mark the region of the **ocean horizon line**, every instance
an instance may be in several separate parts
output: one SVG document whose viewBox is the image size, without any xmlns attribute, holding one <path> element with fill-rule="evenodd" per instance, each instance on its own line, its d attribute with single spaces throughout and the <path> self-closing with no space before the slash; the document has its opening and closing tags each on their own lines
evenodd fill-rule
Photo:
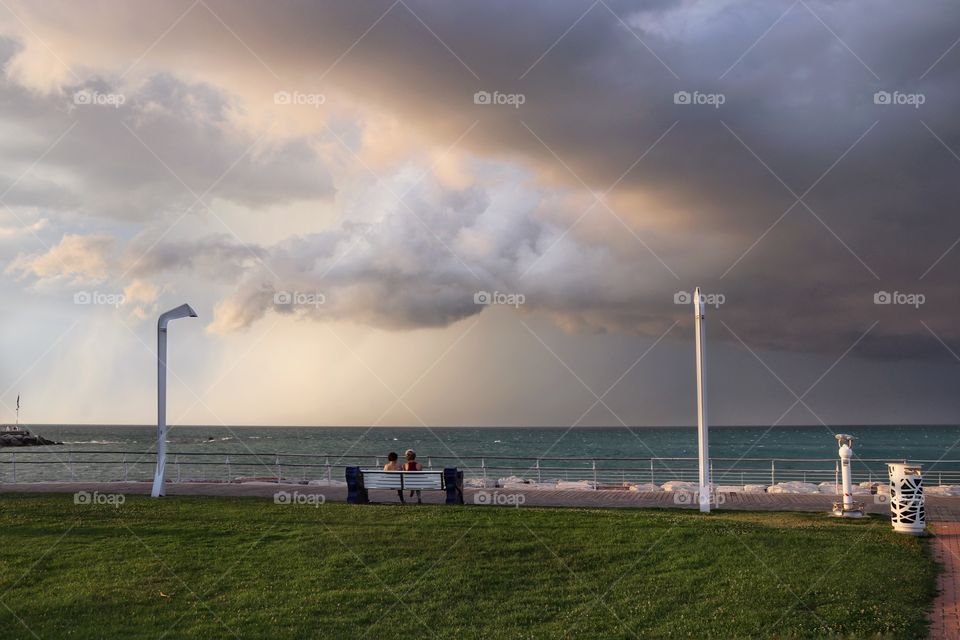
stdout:
<svg viewBox="0 0 960 640">
<path fill-rule="evenodd" d="M 232 429 L 236 428 L 275 429 L 526 429 L 589 430 L 652 429 L 696 429 L 698 425 L 578 425 L 574 426 L 554 425 L 476 425 L 472 424 L 442 425 L 301 425 L 279 424 L 179 424 L 168 426 L 172 428 L 189 428 Z M 711 424 L 710 429 L 746 429 L 765 428 L 774 429 L 801 428 L 824 428 L 836 430 L 846 428 L 887 428 L 891 427 L 912 428 L 957 428 L 960 424 L 954 423 L 910 423 L 893 422 L 889 423 L 849 423 L 829 425 L 815 424 Z M 51 427 L 156 428 L 156 423 L 59 423 L 21 422 L 19 426 L 39 428 Z"/>
</svg>

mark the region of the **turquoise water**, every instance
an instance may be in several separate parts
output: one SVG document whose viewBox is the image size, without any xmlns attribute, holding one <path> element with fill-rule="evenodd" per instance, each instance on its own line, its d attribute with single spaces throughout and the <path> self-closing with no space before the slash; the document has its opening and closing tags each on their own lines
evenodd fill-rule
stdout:
<svg viewBox="0 0 960 640">
<path fill-rule="evenodd" d="M 251 427 L 194 426 L 170 428 L 170 452 L 183 451 L 332 454 L 338 456 L 347 453 L 384 457 L 387 452 L 414 448 L 420 456 L 617 457 L 685 457 L 698 455 L 695 427 L 643 428 L 580 428 L 540 427 L 506 428 L 442 427 L 429 429 L 420 427 L 363 428 L 359 427 Z M 858 457 L 893 459 L 938 459 L 960 440 L 960 426 L 846 426 L 832 430 L 822 426 L 784 427 L 716 427 L 711 430 L 711 454 L 715 457 L 802 458 L 834 458 L 837 446 L 832 434 L 841 431 L 857 437 L 855 447 Z M 145 426 L 48 425 L 33 428 L 34 433 L 63 442 L 73 450 L 146 450 L 155 444 L 155 427 Z M 960 444 L 946 458 L 960 458 Z"/>
<path fill-rule="evenodd" d="M 695 428 L 501 428 L 449 427 L 439 428 L 247 427 L 195 426 L 170 428 L 168 443 L 172 466 L 168 478 L 227 481 L 241 477 L 284 477 L 301 481 L 343 478 L 343 465 L 380 466 L 389 452 L 416 449 L 419 460 L 429 467 L 457 466 L 470 476 L 571 479 L 598 479 L 602 482 L 688 480 L 696 479 L 696 460 L 624 461 L 613 458 L 697 458 L 697 445 Z M 62 447 L 0 448 L 0 482 L 144 479 L 152 478 L 155 446 L 155 426 L 45 425 L 31 428 L 36 434 L 65 443 Z M 715 466 L 714 478 L 719 484 L 772 483 L 775 466 L 778 480 L 833 481 L 838 448 L 831 429 L 821 426 L 798 427 L 724 427 L 711 429 L 711 457 Z M 940 483 L 960 482 L 960 426 L 846 426 L 835 430 L 856 436 L 854 470 L 857 480 L 875 481 L 886 477 L 885 465 L 869 459 L 925 461 L 924 469 Z"/>
</svg>

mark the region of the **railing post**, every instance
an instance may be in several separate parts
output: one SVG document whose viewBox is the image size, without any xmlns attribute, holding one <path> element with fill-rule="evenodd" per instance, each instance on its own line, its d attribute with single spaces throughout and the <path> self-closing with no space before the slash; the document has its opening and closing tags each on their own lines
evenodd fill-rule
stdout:
<svg viewBox="0 0 960 640">
<path fill-rule="evenodd" d="M 331 483 L 332 479 L 332 474 L 331 476 L 332 471 L 330 466 L 329 457 L 326 457 L 325 462 L 327 469 L 327 475 L 328 485 Z"/>
<path fill-rule="evenodd" d="M 428 469 L 432 469 L 432 458 L 428 456 Z"/>
<path fill-rule="evenodd" d="M 177 481 L 178 484 L 181 483 L 181 466 L 179 460 L 179 455 L 175 456 L 175 461 Z"/>
<path fill-rule="evenodd" d="M 775 485 L 776 484 L 775 477 L 775 461 L 771 459 L 771 485 Z"/>
<path fill-rule="evenodd" d="M 230 461 L 229 456 L 226 456 L 225 460 L 226 472 L 226 479 L 229 484 L 230 481 L 231 472 L 230 469 Z"/>
<path fill-rule="evenodd" d="M 282 477 L 281 465 L 279 455 L 275 455 L 275 462 L 277 469 L 277 479 L 276 483 L 279 484 L 281 483 L 281 475 Z"/>
<path fill-rule="evenodd" d="M 76 480 L 74 464 L 72 454 L 72 450 L 68 455 L 69 465 L 71 477 L 71 480 Z"/>
<path fill-rule="evenodd" d="M 541 481 L 540 460 L 539 461 L 539 457 L 536 461 L 537 479 L 538 485 Z"/>
<path fill-rule="evenodd" d="M 481 458 L 481 466 L 484 480 L 486 481 L 487 477 L 487 473 L 485 465 L 485 459 Z"/>
<path fill-rule="evenodd" d="M 16 454 L 12 452 L 12 469 L 13 483 L 15 484 L 17 483 L 16 472 Z"/>
<path fill-rule="evenodd" d="M 938 485 L 941 485 L 942 487 L 942 472 L 939 472 L 938 475 Z"/>
<path fill-rule="evenodd" d="M 839 462 L 835 461 L 835 487 L 839 496 L 839 485 L 840 487 L 839 476 L 840 472 L 839 467 Z"/>
<path fill-rule="evenodd" d="M 652 457 L 650 460 L 650 480 L 651 484 L 655 484 L 654 463 L 654 461 Z"/>
<path fill-rule="evenodd" d="M 128 482 L 128 469 L 126 459 L 126 454 L 123 454 L 122 458 L 124 482 Z"/>
<path fill-rule="evenodd" d="M 598 489 L 597 472 L 596 462 L 594 459 L 592 462 L 593 479 L 594 489 Z"/>
</svg>

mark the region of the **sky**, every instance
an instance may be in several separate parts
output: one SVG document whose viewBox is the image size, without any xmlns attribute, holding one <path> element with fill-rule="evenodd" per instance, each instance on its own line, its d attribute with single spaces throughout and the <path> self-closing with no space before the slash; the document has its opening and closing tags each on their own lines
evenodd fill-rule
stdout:
<svg viewBox="0 0 960 640">
<path fill-rule="evenodd" d="M 152 423 L 156 414 L 156 316 L 187 301 L 200 316 L 170 324 L 169 421 L 173 424 L 635 426 L 694 424 L 696 416 L 691 292 L 700 285 L 706 301 L 710 421 L 729 425 L 957 423 L 960 418 L 960 331 L 958 316 L 960 149 L 960 6 L 953 2 L 770 0 L 659 0 L 648 2 L 259 2 L 204 0 L 73 2 L 5 0 L 0 7 L 0 291 L 0 420 L 12 420 L 18 393 L 25 423 Z"/>
</svg>

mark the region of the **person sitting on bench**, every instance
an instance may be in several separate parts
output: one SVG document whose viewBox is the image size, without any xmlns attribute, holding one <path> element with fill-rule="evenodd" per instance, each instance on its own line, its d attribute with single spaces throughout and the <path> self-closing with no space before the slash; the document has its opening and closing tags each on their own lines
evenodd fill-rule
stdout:
<svg viewBox="0 0 960 640">
<path fill-rule="evenodd" d="M 416 454 L 412 449 L 408 449 L 405 453 L 406 462 L 404 465 L 404 471 L 422 471 L 422 465 L 416 461 Z M 416 493 L 417 501 L 418 504 L 422 504 L 421 499 L 421 490 L 410 490 L 410 497 L 413 497 L 414 493 Z"/>
<path fill-rule="evenodd" d="M 383 468 L 384 471 L 403 471 L 403 466 L 398 461 L 398 455 L 395 451 L 388 454 L 388 461 Z M 405 503 L 403 492 L 402 490 L 397 490 L 398 496 L 401 503 Z"/>
</svg>

